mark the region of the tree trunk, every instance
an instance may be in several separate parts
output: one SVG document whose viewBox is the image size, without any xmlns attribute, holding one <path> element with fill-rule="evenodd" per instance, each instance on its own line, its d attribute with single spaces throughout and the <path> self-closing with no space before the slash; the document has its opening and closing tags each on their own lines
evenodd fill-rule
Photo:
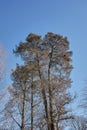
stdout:
<svg viewBox="0 0 87 130">
<path fill-rule="evenodd" d="M 42 78 L 40 70 L 39 59 L 38 61 L 38 67 L 39 75 L 41 83 L 42 92 L 42 96 L 44 105 L 45 113 L 46 117 L 47 129 L 50 130 L 50 123 L 49 119 L 48 106 L 46 95 L 45 89 L 43 85 Z"/>
<path fill-rule="evenodd" d="M 33 116 L 34 118 L 33 111 L 33 104 L 34 106 L 33 101 L 33 76 L 32 74 L 32 78 L 31 91 L 31 130 L 33 130 Z"/>
<path fill-rule="evenodd" d="M 50 115 L 50 126 L 51 130 L 55 130 L 54 123 L 53 114 L 53 110 L 52 97 L 52 92 L 50 87 L 49 89 L 49 103 Z"/>
<path fill-rule="evenodd" d="M 50 83 L 50 75 L 51 63 L 53 51 L 53 47 L 50 54 L 50 59 L 48 67 L 48 82 L 49 96 L 49 104 L 50 118 L 50 128 L 51 130 L 55 130 L 54 124 L 53 113 L 53 98 L 52 89 Z"/>
<path fill-rule="evenodd" d="M 50 117 L 50 128 L 51 130 L 55 130 L 54 124 L 53 113 L 53 100 L 52 102 L 53 98 L 52 92 L 51 88 L 50 83 L 47 83 L 50 85 L 48 85 L 49 89 L 49 105 Z M 48 80 L 48 82 L 51 82 L 49 80 Z"/>
<path fill-rule="evenodd" d="M 23 90 L 25 91 L 23 93 L 24 93 L 23 100 L 22 113 L 22 119 L 21 126 L 21 130 L 24 130 L 25 124 L 24 125 L 25 121 L 25 114 L 24 116 L 25 112 L 25 92 L 27 90 Z"/>
<path fill-rule="evenodd" d="M 46 89 L 42 88 L 42 93 L 43 99 L 45 110 L 46 118 L 47 126 L 48 130 L 50 130 L 50 124 L 48 111 L 47 99 L 46 98 L 45 90 Z"/>
</svg>

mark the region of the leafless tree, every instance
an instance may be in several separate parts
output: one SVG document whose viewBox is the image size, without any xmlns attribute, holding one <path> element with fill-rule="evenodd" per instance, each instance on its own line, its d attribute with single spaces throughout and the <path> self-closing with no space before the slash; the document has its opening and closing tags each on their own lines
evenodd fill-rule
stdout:
<svg viewBox="0 0 87 130">
<path fill-rule="evenodd" d="M 70 130 L 72 129 L 73 130 L 87 130 L 87 118 L 86 118 L 82 116 L 75 116 L 73 120 L 71 120 L 71 126 Z"/>
</svg>

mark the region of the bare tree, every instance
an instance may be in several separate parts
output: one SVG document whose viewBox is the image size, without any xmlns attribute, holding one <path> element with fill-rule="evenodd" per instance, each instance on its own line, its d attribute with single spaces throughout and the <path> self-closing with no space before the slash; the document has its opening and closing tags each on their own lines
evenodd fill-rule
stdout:
<svg viewBox="0 0 87 130">
<path fill-rule="evenodd" d="M 82 90 L 81 93 L 81 99 L 79 100 L 81 100 L 78 105 L 78 107 L 82 110 L 83 114 L 85 114 L 83 113 L 87 114 L 87 85 L 85 85 Z"/>
<path fill-rule="evenodd" d="M 70 130 L 72 129 L 73 130 L 87 130 L 87 118 L 86 118 L 82 116 L 75 116 L 73 120 L 71 120 L 71 126 Z"/>
</svg>

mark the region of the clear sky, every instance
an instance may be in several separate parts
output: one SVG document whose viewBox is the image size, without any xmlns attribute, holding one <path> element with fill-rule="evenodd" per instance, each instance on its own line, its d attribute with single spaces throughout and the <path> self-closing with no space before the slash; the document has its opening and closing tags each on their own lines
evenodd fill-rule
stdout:
<svg viewBox="0 0 87 130">
<path fill-rule="evenodd" d="M 21 41 L 24 41 L 27 35 L 32 32 L 33 33 L 39 34 L 43 36 L 48 32 L 51 32 L 59 34 L 65 36 L 67 36 L 69 41 L 70 41 L 70 48 L 73 52 L 73 60 L 72 65 L 73 63 L 74 68 L 71 75 L 73 82 L 72 86 L 73 90 L 78 92 L 78 95 L 81 91 L 81 90 L 85 84 L 85 80 L 87 80 L 87 59 L 86 61 L 87 55 L 87 0 L 0 0 L 0 42 L 8 51 L 8 59 L 9 63 L 8 64 L 11 68 L 15 67 L 15 63 L 19 61 L 17 59 L 12 53 L 12 49 L 14 49 L 17 44 Z M 9 83 L 9 79 L 7 79 L 5 85 L 6 88 Z"/>
</svg>

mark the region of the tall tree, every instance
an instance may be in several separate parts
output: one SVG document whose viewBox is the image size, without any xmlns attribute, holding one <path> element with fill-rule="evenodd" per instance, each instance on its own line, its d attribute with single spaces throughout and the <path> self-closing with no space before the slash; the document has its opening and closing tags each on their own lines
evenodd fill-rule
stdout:
<svg viewBox="0 0 87 130">
<path fill-rule="evenodd" d="M 49 48 L 48 66 L 48 80 L 49 96 L 49 104 L 50 102 L 49 107 L 50 111 L 51 127 L 50 125 L 51 129 L 52 130 L 56 129 L 55 126 L 54 109 L 56 107 L 53 107 L 54 101 L 56 99 L 55 94 L 62 94 L 57 92 L 59 92 L 60 90 L 60 93 L 62 88 L 62 92 L 63 98 L 67 95 L 66 90 L 70 85 L 71 81 L 69 77 L 70 73 L 72 69 L 72 66 L 70 64 L 72 52 L 67 50 L 69 49 L 69 43 L 69 41 L 68 43 L 67 38 L 63 38 L 62 36 L 51 33 L 48 33 L 45 37 L 45 42 Z M 63 108 L 67 103 L 68 100 L 68 104 L 71 100 L 69 94 L 66 102 L 62 107 L 64 110 L 65 111 L 67 111 Z M 65 99 L 59 99 L 60 101 L 58 102 L 61 102 Z M 55 85 L 56 83 L 57 80 L 57 86 Z M 58 110 L 61 111 L 61 109 Z M 58 117 L 59 119 L 59 114 Z M 64 92 L 64 96 L 63 94 Z M 60 118 L 59 120 L 61 120 Z M 58 104 L 59 106 L 59 103 Z"/>
<path fill-rule="evenodd" d="M 8 115 L 8 119 L 10 117 L 18 127 L 22 130 L 26 129 L 25 128 L 26 117 L 25 119 L 26 111 L 26 97 L 28 89 L 28 86 L 27 85 L 29 77 L 28 78 L 27 72 L 26 72 L 24 67 L 22 66 L 17 65 L 16 70 L 12 72 L 12 77 L 11 75 L 13 82 L 12 86 L 13 87 L 9 88 L 10 96 L 11 94 L 9 102 L 6 104 L 5 109 L 5 114 Z"/>
<path fill-rule="evenodd" d="M 71 60 L 72 53 L 69 49 L 69 43 L 66 37 L 65 38 L 57 34 L 51 33 L 47 33 L 44 38 L 41 38 L 41 36 L 34 34 L 29 34 L 27 37 L 25 42 L 21 42 L 16 48 L 14 52 L 17 56 L 21 56 L 24 62 L 24 64 L 23 69 L 22 67 L 20 72 L 20 66 L 17 67 L 19 67 L 16 71 L 16 75 L 20 77 L 17 77 L 13 76 L 15 81 L 13 86 L 15 86 L 13 90 L 17 89 L 15 90 L 18 94 L 22 88 L 22 86 L 26 86 L 30 90 L 26 90 L 27 96 L 31 95 L 29 104 L 31 107 L 30 114 L 31 112 L 31 130 L 35 130 L 33 129 L 37 127 L 40 129 L 45 130 L 58 130 L 62 129 L 62 121 L 72 118 L 68 114 L 69 110 L 65 106 L 70 103 L 72 100 L 70 93 L 66 90 L 71 86 L 71 82 L 70 75 L 72 69 Z M 24 97 L 27 97 L 22 93 L 19 95 L 22 96 L 24 100 L 25 103 L 26 101 Z M 40 99 L 40 103 L 39 100 L 35 105 L 35 101 Z M 22 106 L 26 106 L 23 104 L 23 99 L 22 101 Z M 21 111 L 22 109 L 24 112 L 24 107 L 22 107 Z M 23 117 L 22 124 L 24 119 L 24 114 Z M 37 111 L 39 107 L 40 109 L 41 110 Z M 39 115 L 36 118 L 35 115 Z M 29 121 L 28 119 L 28 123 L 30 123 Z M 28 128 L 29 130 L 29 125 Z"/>
<path fill-rule="evenodd" d="M 6 104 L 4 112 L 5 112 L 5 115 L 8 115 L 8 118 L 11 118 L 13 122 L 14 120 L 15 126 L 16 127 L 18 127 L 16 128 L 22 130 L 29 129 L 33 130 L 35 126 L 34 127 L 35 123 L 34 118 L 35 116 L 34 107 L 37 107 L 41 101 L 40 101 L 41 99 L 39 98 L 38 97 L 40 97 L 40 95 L 38 96 L 38 88 L 37 84 L 39 83 L 36 80 L 37 77 L 35 72 L 36 70 L 36 69 L 33 64 L 29 62 L 29 63 L 24 66 L 19 66 L 18 63 L 16 69 L 12 72 L 12 76 L 11 74 L 12 80 L 13 82 L 12 87 L 9 88 L 10 95 L 11 95 L 8 103 Z M 37 90 L 36 91 L 36 86 L 37 86 Z M 36 98 L 38 98 L 37 102 Z M 37 91 L 37 95 L 36 93 Z"/>
<path fill-rule="evenodd" d="M 55 107 L 54 106 L 55 94 L 60 91 L 61 88 L 64 92 L 70 85 L 71 81 L 69 77 L 72 69 L 72 67 L 70 63 L 71 61 L 72 52 L 67 50 L 69 50 L 69 43 L 67 39 L 68 38 L 63 38 L 62 36 L 55 34 L 51 33 L 47 33 L 44 38 L 45 39 L 41 39 L 41 37 L 37 35 L 33 34 L 29 34 L 27 38 L 25 43 L 20 43 L 18 47 L 16 49 L 15 53 L 21 55 L 21 56 L 25 62 L 34 61 L 35 61 L 36 66 L 38 69 L 41 85 L 43 98 L 45 111 L 46 119 L 48 127 L 48 130 L 54 130 L 55 128 L 54 110 Z M 47 82 L 45 84 L 41 82 L 43 81 Z M 72 100 L 68 99 L 68 103 L 71 101 Z M 65 106 L 67 103 L 67 102 L 64 104 Z M 65 93 L 65 95 L 69 95 L 67 94 Z M 44 84 L 44 88 L 43 86 Z"/>
<path fill-rule="evenodd" d="M 43 49 L 42 41 L 40 36 L 34 34 L 30 34 L 26 39 L 27 42 L 25 43 L 20 43 L 19 47 L 16 48 L 16 51 L 14 51 L 18 56 L 18 54 L 21 55 L 22 59 L 27 63 L 31 62 L 32 63 L 33 63 L 35 67 L 38 72 L 39 80 L 40 78 L 41 90 L 40 88 L 42 95 L 43 101 L 45 109 L 45 113 L 47 122 L 48 130 L 49 130 L 49 126 L 48 123 L 49 125 L 48 111 L 48 107 L 45 90 L 45 85 L 44 87 L 43 81 L 45 81 L 45 80 L 42 74 L 43 72 L 46 60 L 44 56 L 44 54 L 47 54 L 47 51 Z"/>
</svg>

